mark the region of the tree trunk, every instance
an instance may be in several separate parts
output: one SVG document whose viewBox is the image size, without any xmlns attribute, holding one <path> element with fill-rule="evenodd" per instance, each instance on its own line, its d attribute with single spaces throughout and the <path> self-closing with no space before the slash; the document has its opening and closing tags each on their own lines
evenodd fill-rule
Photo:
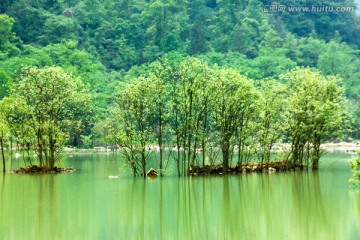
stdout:
<svg viewBox="0 0 360 240">
<path fill-rule="evenodd" d="M 316 139 L 314 143 L 314 147 L 313 145 L 314 150 L 314 154 L 312 164 L 312 169 L 314 170 L 318 170 L 320 157 L 320 153 L 321 149 L 320 150 L 321 141 L 320 139 Z"/>
<path fill-rule="evenodd" d="M 49 169 L 51 170 L 53 169 L 55 165 L 55 161 L 56 147 L 55 148 L 56 142 L 52 140 L 52 137 L 51 139 L 49 149 L 50 151 L 49 156 L 50 154 L 49 159 Z"/>
<path fill-rule="evenodd" d="M 142 169 L 144 178 L 146 177 L 146 160 L 145 151 L 145 147 L 142 147 L 141 154 Z"/>
<path fill-rule="evenodd" d="M 0 144 L 2 157 L 3 165 L 3 173 L 7 172 L 6 171 L 5 160 L 4 150 L 3 141 L 3 130 L 1 133 L 0 140 Z"/>
<path fill-rule="evenodd" d="M 163 174 L 163 149 L 162 145 L 163 139 L 163 129 L 162 116 L 162 112 L 160 109 L 159 114 L 159 129 L 158 142 L 159 146 L 160 160 L 160 175 L 162 178 Z"/>
<path fill-rule="evenodd" d="M 223 173 L 226 174 L 227 174 L 229 165 L 229 158 L 230 154 L 229 149 L 230 151 L 230 145 L 228 141 L 225 141 L 223 144 L 222 148 L 223 158 Z"/>
</svg>

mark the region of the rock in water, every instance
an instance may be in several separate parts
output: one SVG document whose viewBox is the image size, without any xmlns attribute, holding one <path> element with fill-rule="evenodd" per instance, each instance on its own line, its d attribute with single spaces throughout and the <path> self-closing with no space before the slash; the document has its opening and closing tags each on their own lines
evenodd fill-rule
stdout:
<svg viewBox="0 0 360 240">
<path fill-rule="evenodd" d="M 276 169 L 271 167 L 269 167 L 268 170 L 269 173 L 275 173 L 276 171 Z"/>
<path fill-rule="evenodd" d="M 120 177 L 118 176 L 111 176 L 111 175 L 107 177 L 110 179 L 118 179 Z"/>
<path fill-rule="evenodd" d="M 146 175 L 149 177 L 156 177 L 157 175 L 157 173 L 155 169 L 151 168 L 150 168 Z"/>
</svg>

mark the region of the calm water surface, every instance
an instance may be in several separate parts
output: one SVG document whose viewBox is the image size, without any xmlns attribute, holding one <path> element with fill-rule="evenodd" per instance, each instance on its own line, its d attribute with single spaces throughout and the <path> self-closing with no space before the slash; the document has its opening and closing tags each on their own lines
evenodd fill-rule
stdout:
<svg viewBox="0 0 360 240">
<path fill-rule="evenodd" d="M 122 163 L 111 155 L 77 155 L 64 159 L 62 165 L 75 167 L 77 172 L 54 175 L 22 175 L 12 174 L 0 175 L 0 239 L 159 239 L 309 239 L 360 239 L 360 190 L 350 190 L 347 181 L 351 177 L 348 162 L 353 155 L 334 154 L 324 157 L 320 171 L 316 172 L 311 171 L 270 174 L 252 174 L 235 176 L 178 178 L 174 176 L 152 179 L 134 178 L 123 170 Z M 109 179 L 108 175 L 120 175 L 120 179 Z M 12 167 L 18 166 L 14 161 Z"/>
</svg>

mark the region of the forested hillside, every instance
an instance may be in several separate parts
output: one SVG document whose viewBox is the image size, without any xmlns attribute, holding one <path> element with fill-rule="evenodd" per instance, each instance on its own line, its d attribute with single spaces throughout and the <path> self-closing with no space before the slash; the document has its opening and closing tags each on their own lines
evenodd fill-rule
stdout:
<svg viewBox="0 0 360 240">
<path fill-rule="evenodd" d="M 215 64 L 237 70 L 241 74 L 254 80 L 269 79 L 281 80 L 279 76 L 296 67 L 308 67 L 319 70 L 324 76 L 337 75 L 343 79 L 343 84 L 346 88 L 345 93 L 354 116 L 353 124 L 354 130 L 346 138 L 359 138 L 360 96 L 360 17 L 355 15 L 355 4 L 353 0 L 307 0 L 273 1 L 262 0 L 25 0 L 1 0 L 0 8 L 0 99 L 8 95 L 23 66 L 57 66 L 81 79 L 90 90 L 92 101 L 87 119 L 87 127 L 74 133 L 69 144 L 80 146 L 86 144 L 83 139 L 99 137 L 99 122 L 107 115 L 107 109 L 115 99 L 115 89 L 121 83 L 131 78 L 146 74 L 147 65 L 165 56 L 170 61 L 177 62 L 188 56 L 194 56 L 211 66 Z M 292 11 L 288 8 L 301 6 L 325 6 L 344 9 L 340 11 Z M 269 6 L 286 6 L 283 10 L 277 9 L 271 12 Z M 344 11 L 349 7 L 353 7 L 353 11 Z"/>
</svg>

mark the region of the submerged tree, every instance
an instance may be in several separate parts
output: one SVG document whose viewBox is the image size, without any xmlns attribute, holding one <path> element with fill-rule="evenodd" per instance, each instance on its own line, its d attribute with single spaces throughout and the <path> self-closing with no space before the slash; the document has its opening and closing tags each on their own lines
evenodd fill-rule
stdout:
<svg viewBox="0 0 360 240">
<path fill-rule="evenodd" d="M 167 121 L 169 117 L 169 99 L 168 82 L 171 77 L 172 73 L 172 69 L 166 62 L 156 62 L 151 65 L 152 69 L 150 73 L 149 81 L 150 81 L 149 87 L 152 94 L 149 95 L 151 104 L 151 111 L 153 111 L 152 118 L 153 116 L 153 128 L 155 136 L 156 142 L 158 144 L 159 154 L 159 164 L 160 176 L 163 176 L 163 173 L 166 167 L 164 164 L 163 154 L 164 156 L 164 147 L 166 139 L 166 136 L 168 125 Z"/>
<path fill-rule="evenodd" d="M 287 111 L 287 105 L 286 86 L 275 80 L 261 80 L 259 86 L 261 95 L 259 101 L 259 106 L 260 110 L 256 120 L 256 128 L 255 126 L 257 146 L 255 151 L 257 155 L 260 162 L 269 162 L 270 160 L 272 149 L 275 143 L 282 137 L 286 130 L 287 126 L 285 122 L 285 116 Z"/>
<path fill-rule="evenodd" d="M 21 151 L 26 150 L 29 157 L 30 150 L 33 146 L 35 141 L 35 135 L 31 128 L 30 124 L 28 122 L 28 111 L 26 106 L 26 102 L 22 99 L 18 98 L 14 96 L 10 96 L 3 99 L 1 102 L 0 106 L 3 117 L 5 123 L 5 127 L 7 128 L 10 135 L 10 143 L 14 140 L 21 145 Z M 12 144 L 10 144 L 10 148 L 12 149 Z"/>
<path fill-rule="evenodd" d="M 353 185 L 354 186 L 359 187 L 360 185 L 360 157 L 359 155 L 356 159 L 350 161 L 350 166 L 353 173 L 353 178 L 349 179 L 349 183 Z M 358 152 L 358 155 L 360 154 L 360 152 Z"/>
<path fill-rule="evenodd" d="M 115 103 L 112 107 L 112 111 L 111 118 L 117 122 L 118 126 L 111 131 L 117 144 L 120 146 L 127 162 L 132 168 L 134 176 L 139 175 L 146 176 L 146 168 L 149 157 L 147 149 L 148 146 L 152 137 L 153 129 L 153 112 L 151 99 L 152 89 L 151 81 L 147 78 L 140 77 L 124 84 L 119 91 Z"/>
<path fill-rule="evenodd" d="M 320 157 L 322 152 L 320 147 L 322 142 L 326 139 L 330 139 L 338 136 L 341 131 L 345 129 L 348 117 L 348 113 L 344 96 L 344 88 L 339 86 L 340 80 L 336 77 L 324 77 L 318 72 L 311 71 L 309 68 L 298 68 L 282 76 L 287 83 L 289 90 L 289 113 L 287 117 L 287 121 L 289 126 L 288 132 L 290 136 L 291 146 L 290 160 L 294 163 L 309 165 L 311 163 L 313 169 L 317 169 L 319 164 Z"/>
<path fill-rule="evenodd" d="M 213 113 L 214 122 L 214 126 L 217 132 L 219 148 L 221 148 L 223 156 L 222 164 L 224 173 L 227 173 L 235 148 L 236 143 L 238 150 L 238 164 L 241 164 L 244 159 L 246 158 L 247 152 L 251 146 L 249 146 L 249 139 L 254 132 L 250 131 L 251 122 L 257 111 L 256 105 L 257 93 L 253 85 L 252 81 L 244 76 L 240 75 L 237 71 L 229 69 L 219 69 L 216 74 L 214 83 L 215 85 L 214 89 L 216 89 Z"/>
<path fill-rule="evenodd" d="M 5 134 L 7 131 L 7 127 L 4 119 L 0 111 L 0 142 L 1 154 L 3 167 L 3 171 L 5 174 L 6 170 L 5 159 L 4 148 L 4 144 Z"/>
<path fill-rule="evenodd" d="M 183 170 L 184 174 L 190 169 L 191 165 L 195 165 L 195 162 L 197 154 L 197 149 L 201 146 L 205 147 L 203 140 L 206 138 L 206 125 L 208 121 L 208 112 L 210 100 L 210 92 L 207 88 L 211 78 L 211 73 L 209 67 L 196 58 L 188 58 L 180 64 L 179 68 L 177 71 L 179 80 L 176 91 L 178 91 L 176 102 L 177 102 L 178 117 L 178 121 L 180 124 L 181 148 L 184 149 L 182 163 L 183 161 Z"/>
<path fill-rule="evenodd" d="M 24 68 L 17 82 L 14 86 L 14 90 L 9 97 L 4 99 L 7 107 L 5 112 L 6 118 L 11 127 L 12 131 L 21 142 L 33 142 L 39 159 L 40 166 L 44 167 L 49 170 L 53 169 L 59 154 L 68 136 L 68 132 L 74 124 L 79 124 L 81 117 L 80 112 L 88 107 L 89 96 L 83 88 L 82 82 L 77 78 L 73 78 L 72 75 L 65 73 L 61 68 L 55 67 L 48 67 L 42 68 L 33 67 L 29 68 Z"/>
<path fill-rule="evenodd" d="M 242 165 L 257 157 L 260 162 L 269 162 L 274 144 L 286 135 L 292 143 L 290 159 L 293 164 L 311 164 L 315 170 L 318 166 L 321 152 L 320 145 L 323 140 L 335 137 L 341 132 L 341 125 L 346 122 L 347 111 L 344 107 L 343 89 L 337 86 L 338 80 L 333 77 L 324 77 L 307 69 L 296 69 L 281 77 L 287 84 L 272 80 L 262 80 L 256 88 L 253 81 L 232 69 L 225 69 L 215 66 L 211 69 L 208 65 L 195 58 L 188 58 L 180 63 L 173 64 L 165 59 L 148 66 L 148 73 L 143 77 L 132 78 L 130 82 L 125 82 L 119 89 L 115 104 L 111 107 L 107 125 L 110 138 L 120 146 L 135 175 L 145 175 L 147 163 L 149 159 L 149 145 L 157 144 L 160 154 L 159 168 L 163 171 L 163 156 L 164 146 L 173 146 L 171 153 L 177 165 L 179 176 L 191 172 L 192 167 L 202 166 L 210 171 L 207 160 L 212 164 L 220 160 L 223 173 L 227 173 L 234 157 L 237 156 L 237 165 Z M 217 155 L 213 155 L 214 148 L 222 152 L 222 159 L 215 159 Z"/>
</svg>

